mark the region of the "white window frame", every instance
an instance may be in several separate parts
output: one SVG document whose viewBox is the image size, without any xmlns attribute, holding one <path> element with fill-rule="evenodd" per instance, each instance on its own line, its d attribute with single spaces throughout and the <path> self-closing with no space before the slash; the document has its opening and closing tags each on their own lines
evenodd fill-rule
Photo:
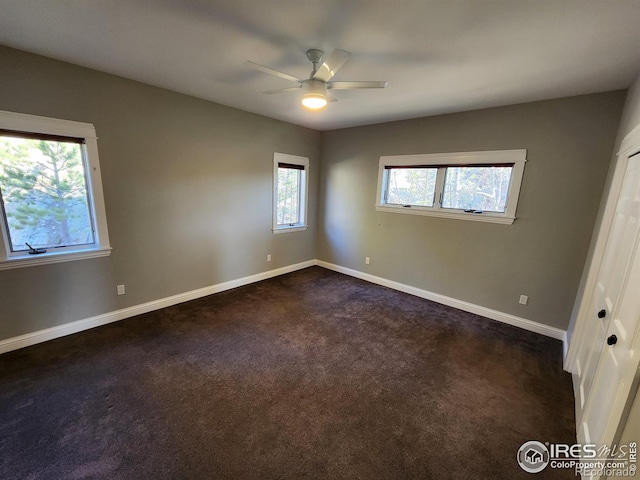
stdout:
<svg viewBox="0 0 640 480">
<path fill-rule="evenodd" d="M 111 252 L 107 224 L 95 128 L 92 124 L 5 111 L 0 111 L 0 129 L 22 132 L 85 139 L 82 147 L 85 172 L 87 180 L 87 192 L 90 199 L 90 212 L 93 218 L 95 244 L 56 249 L 37 255 L 31 255 L 27 252 L 11 252 L 6 222 L 4 218 L 0 219 L 0 270 L 71 261 L 89 258 L 108 256 Z M 4 215 L 1 211 L 0 216 Z"/>
<path fill-rule="evenodd" d="M 512 224 L 516 217 L 516 211 L 526 160 L 527 149 L 508 150 L 408 155 L 381 156 L 379 163 L 378 182 L 375 207 L 377 211 L 382 212 L 434 216 L 456 219 L 506 224 Z M 503 165 L 501 164 L 513 165 L 507 198 L 505 212 L 492 212 L 472 213 L 457 209 L 442 208 L 442 197 L 445 181 L 446 167 L 484 165 Z M 387 178 L 389 171 L 388 167 L 401 167 L 431 166 L 438 167 L 438 173 L 435 190 L 434 203 L 432 207 L 420 206 L 407 206 L 385 203 L 385 191 L 388 184 Z"/>
<path fill-rule="evenodd" d="M 308 176 L 309 166 L 309 159 L 306 157 L 274 152 L 273 161 L 273 201 L 272 230 L 274 234 L 302 231 L 308 229 L 307 220 L 308 190 L 309 174 Z M 277 209 L 278 167 L 278 163 L 287 163 L 302 166 L 299 189 L 299 220 L 297 223 L 288 225 L 278 225 L 277 220 Z"/>
</svg>

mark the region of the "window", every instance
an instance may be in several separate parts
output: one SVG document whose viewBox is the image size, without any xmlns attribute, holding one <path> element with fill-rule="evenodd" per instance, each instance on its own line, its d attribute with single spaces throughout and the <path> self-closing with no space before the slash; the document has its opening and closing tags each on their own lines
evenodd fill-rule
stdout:
<svg viewBox="0 0 640 480">
<path fill-rule="evenodd" d="M 386 212 L 439 216 L 479 221 L 511 224 L 515 219 L 516 208 L 526 160 L 526 150 L 504 150 L 497 151 L 391 156 L 380 157 L 376 210 Z"/>
<path fill-rule="evenodd" d="M 397 167 L 393 168 L 389 168 L 387 174 L 387 203 L 395 205 L 410 205 L 428 207 L 432 207 L 434 202 L 436 180 L 437 178 L 437 169 L 424 167 L 420 168 Z"/>
<path fill-rule="evenodd" d="M 306 215 L 309 159 L 305 157 L 276 153 L 274 155 L 274 178 L 273 233 L 280 233 L 307 230 Z"/>
<path fill-rule="evenodd" d="M 0 111 L 0 231 L 0 269 L 66 261 L 108 255 L 110 251 L 102 191 L 95 128 L 89 124 Z"/>
</svg>

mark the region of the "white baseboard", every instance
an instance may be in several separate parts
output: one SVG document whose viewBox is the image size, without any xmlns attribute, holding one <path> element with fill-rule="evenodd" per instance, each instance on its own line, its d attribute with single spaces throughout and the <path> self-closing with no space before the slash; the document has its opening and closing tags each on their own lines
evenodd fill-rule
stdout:
<svg viewBox="0 0 640 480">
<path fill-rule="evenodd" d="M 338 272 L 413 295 L 462 310 L 505 323 L 556 339 L 562 340 L 566 344 L 566 331 L 558 328 L 545 325 L 534 321 L 519 317 L 450 297 L 425 290 L 345 267 L 318 260 L 316 265 Z"/>
<path fill-rule="evenodd" d="M 233 280 L 164 298 L 80 320 L 11 338 L 0 341 L 0 354 L 26 347 L 114 322 L 174 305 L 224 291 L 288 273 L 305 268 L 316 265 L 315 259 Z"/>
<path fill-rule="evenodd" d="M 512 315 L 397 282 L 341 266 L 318 260 L 310 260 L 299 263 L 179 294 L 69 323 L 7 339 L 0 341 L 0 354 L 26 347 L 138 315 L 235 288 L 316 265 L 341 273 L 446 305 L 563 341 L 564 353 L 566 357 L 567 342 L 566 331 Z"/>
</svg>

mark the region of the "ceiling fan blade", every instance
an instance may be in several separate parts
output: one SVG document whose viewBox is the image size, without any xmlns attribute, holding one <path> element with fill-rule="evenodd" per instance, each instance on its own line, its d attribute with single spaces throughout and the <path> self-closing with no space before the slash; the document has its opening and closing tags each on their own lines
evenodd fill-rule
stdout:
<svg viewBox="0 0 640 480">
<path fill-rule="evenodd" d="M 294 76 L 288 74 L 250 61 L 246 61 L 251 67 L 263 72 L 269 74 L 291 81 L 296 82 L 302 82 L 303 80 Z"/>
<path fill-rule="evenodd" d="M 343 50 L 335 49 L 318 68 L 317 72 L 311 78 L 327 82 L 328 82 L 345 63 L 351 57 L 351 53 Z"/>
<path fill-rule="evenodd" d="M 336 82 L 327 82 L 327 88 L 336 90 L 341 89 L 358 89 L 381 88 L 385 88 L 389 85 L 387 81 L 340 81 Z"/>
<path fill-rule="evenodd" d="M 268 94 L 273 94 L 286 92 L 295 91 L 300 91 L 301 87 L 297 86 L 298 87 L 291 87 L 265 91 L 261 93 Z"/>
</svg>

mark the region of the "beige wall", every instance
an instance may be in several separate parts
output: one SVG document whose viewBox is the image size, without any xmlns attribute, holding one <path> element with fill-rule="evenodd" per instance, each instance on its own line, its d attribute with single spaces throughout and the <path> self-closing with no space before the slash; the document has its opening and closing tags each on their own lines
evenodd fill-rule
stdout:
<svg viewBox="0 0 640 480">
<path fill-rule="evenodd" d="M 620 144 L 626 135 L 632 131 L 636 126 L 640 125 L 640 74 L 629 89 L 623 111 L 618 133 L 616 147 Z"/>
<path fill-rule="evenodd" d="M 66 263 L 0 271 L 0 340 L 203 287 L 315 258 L 316 218 L 319 169 L 320 136 L 318 132 L 128 80 L 0 46 L 0 109 L 93 123 L 97 131 L 108 223 L 113 252 L 110 257 Z M 277 235 L 271 233 L 273 151 L 310 157 L 310 227 L 309 231 Z M 116 296 L 116 284 L 126 284 L 126 296 Z M 268 253 L 272 254 L 272 263 L 265 262 Z"/>
<path fill-rule="evenodd" d="M 567 328 L 603 189 L 626 92 L 606 93 L 325 132 L 322 136 L 322 164 L 320 192 L 318 254 L 319 259 L 563 329 Z M 383 155 L 513 149 L 524 148 L 528 151 L 516 222 L 511 226 L 440 218 L 376 212 L 374 208 L 379 157 Z M 529 306 L 518 305 L 519 294 L 530 296 Z M 364 257 L 371 256 L 371 265 L 365 265 Z"/>
</svg>

